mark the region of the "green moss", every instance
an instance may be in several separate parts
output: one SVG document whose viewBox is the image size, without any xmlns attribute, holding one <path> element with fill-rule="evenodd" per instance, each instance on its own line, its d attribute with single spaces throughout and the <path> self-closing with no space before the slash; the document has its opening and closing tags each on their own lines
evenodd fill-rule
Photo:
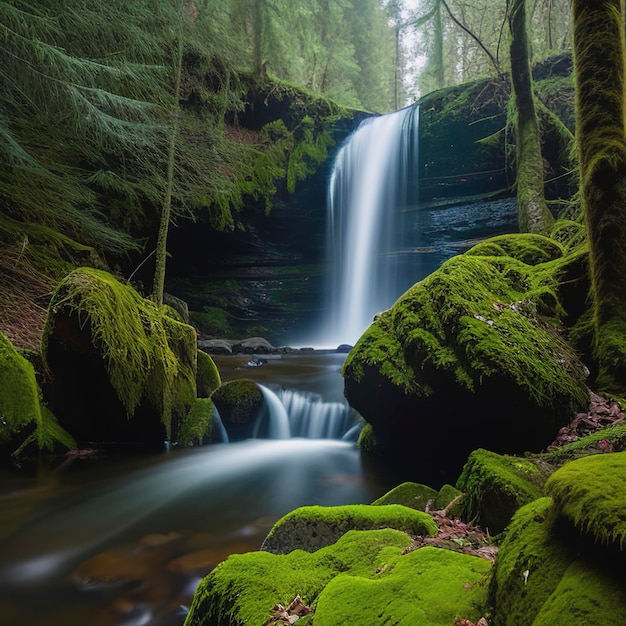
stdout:
<svg viewBox="0 0 626 626">
<path fill-rule="evenodd" d="M 254 381 L 247 379 L 240 379 L 227 382 L 221 385 L 212 395 L 212 399 L 216 406 L 224 423 L 233 424 L 247 424 L 255 418 L 263 402 L 263 398 L 262 393 L 259 387 Z"/>
<path fill-rule="evenodd" d="M 347 574 L 334 577 L 319 596 L 314 619 L 315 626 L 333 626 L 337 624 L 351 624 L 357 626 L 369 626 L 373 624 L 392 624 L 410 626 L 425 624 L 432 626 L 451 626 L 458 616 L 476 622 L 483 616 L 486 603 L 488 575 L 492 566 L 487 560 L 468 555 L 430 547 L 424 547 L 402 556 L 392 569 L 382 570 L 366 577 Z"/>
<path fill-rule="evenodd" d="M 572 522 L 581 533 L 590 534 L 602 543 L 614 545 L 623 551 L 626 543 L 626 510 L 624 506 L 626 499 L 626 452 L 590 456 L 568 463 L 552 474 L 545 485 L 546 493 L 553 498 L 560 514 Z"/>
<path fill-rule="evenodd" d="M 296 549 L 303 549 L 313 551 L 334 543 L 344 534 L 350 530 L 367 530 L 383 528 L 392 528 L 416 535 L 435 536 L 439 530 L 431 515 L 397 504 L 387 505 L 350 505 L 331 507 L 311 506 L 301 507 L 287 514 L 276 523 L 264 541 L 262 549 L 276 553 L 286 553 Z"/>
<path fill-rule="evenodd" d="M 459 517 L 462 513 L 462 502 L 463 492 L 451 485 L 447 484 L 441 487 L 433 504 L 433 509 L 438 510 L 447 509 L 447 513 L 449 517 Z"/>
<path fill-rule="evenodd" d="M 68 448 L 76 445 L 74 440 L 64 429 L 59 426 L 53 414 L 40 403 L 40 392 L 32 364 L 18 353 L 4 334 L 0 333 L 0 444 L 17 442 L 21 436 L 23 440 L 13 454 L 17 456 L 21 455 L 32 442 L 38 450 L 51 450 L 58 444 Z"/>
<path fill-rule="evenodd" d="M 394 529 L 367 531 L 350 531 L 334 544 L 311 554 L 298 549 L 285 556 L 259 552 L 231 556 L 206 577 L 198 586 L 185 626 L 261 625 L 267 621 L 272 607 L 278 602 L 286 606 L 297 593 L 316 611 L 313 615 L 299 620 L 297 624 L 353 624 L 367 626 L 375 623 L 451 625 L 457 615 L 476 621 L 481 617 L 486 597 L 486 579 L 491 567 L 487 560 L 434 548 L 425 548 L 402 554 L 412 540 Z"/>
<path fill-rule="evenodd" d="M 362 451 L 369 454 L 375 454 L 378 449 L 379 444 L 371 424 L 365 423 L 360 433 L 357 444 Z"/>
<path fill-rule="evenodd" d="M 178 443 L 184 446 L 193 445 L 199 445 L 210 442 L 216 417 L 216 412 L 214 404 L 210 398 L 197 398 L 186 417 L 183 421 L 179 430 L 178 439 Z"/>
<path fill-rule="evenodd" d="M 374 366 L 395 385 L 410 393 L 429 395 L 440 377 L 453 377 L 463 388 L 474 389 L 483 378 L 494 374 L 507 376 L 523 389 L 541 406 L 553 407 L 556 412 L 563 413 L 563 402 L 569 403 L 568 412 L 586 406 L 587 398 L 583 368 L 573 351 L 557 332 L 558 325 L 554 322 L 560 313 L 556 291 L 558 267 L 554 262 L 531 266 L 510 257 L 487 257 L 470 254 L 452 258 L 438 270 L 406 292 L 390 310 L 380 315 L 361 338 L 346 360 L 343 374 L 359 380 L 363 375 L 363 364 Z"/>
<path fill-rule="evenodd" d="M 555 530 L 556 514 L 552 500 L 544 497 L 527 504 L 517 512 L 507 530 L 505 539 L 500 547 L 496 560 L 491 590 L 492 600 L 495 606 L 495 623 L 501 626 L 517 626 L 521 624 L 531 624 L 544 603 L 556 588 L 562 576 L 575 558 L 575 552 L 559 539 L 559 533 Z"/>
<path fill-rule="evenodd" d="M 210 355 L 198 349 L 197 358 L 197 371 L 196 376 L 197 394 L 199 398 L 208 398 L 221 384 L 221 378 L 218 369 Z"/>
<path fill-rule="evenodd" d="M 427 504 L 435 500 L 437 496 L 437 491 L 430 487 L 421 484 L 410 482 L 405 482 L 390 491 L 372 503 L 374 505 L 398 504 L 421 511 L 425 511 Z"/>
<path fill-rule="evenodd" d="M 465 493 L 462 504 L 464 519 L 472 520 L 489 530 L 493 534 L 499 533 L 506 527 L 515 511 L 523 505 L 536 499 L 541 495 L 540 487 L 542 478 L 536 466 L 528 460 L 516 457 L 500 455 L 480 448 L 471 454 L 457 482 L 457 487 Z"/>
<path fill-rule="evenodd" d="M 333 545 L 312 553 L 296 550 L 286 555 L 277 555 L 266 552 L 257 552 L 231 556 L 202 580 L 197 589 L 184 626 L 248 626 L 265 624 L 273 607 L 278 601 L 286 606 L 298 593 L 305 603 L 315 606 L 319 595 L 330 580 L 341 574 L 374 575 L 377 569 L 389 569 L 401 556 L 401 552 L 410 545 L 411 539 L 403 532 L 387 529 L 364 532 L 352 531 L 347 533 Z M 298 622 L 304 625 L 310 623 L 310 618 L 305 618 Z"/>
<path fill-rule="evenodd" d="M 554 465 L 559 465 L 572 460 L 601 452 L 606 451 L 607 447 L 612 451 L 616 452 L 626 450 L 626 423 L 622 422 L 618 422 L 606 428 L 599 430 L 577 440 L 566 444 L 542 455 L 543 458 Z"/>
<path fill-rule="evenodd" d="M 574 624 L 587 624 L 595 626 L 613 626 L 626 623 L 626 604 L 623 591 L 624 585 L 623 575 L 617 576 L 598 570 L 586 562 L 575 562 L 567 569 L 557 587 L 545 603 L 531 626 L 570 626 Z"/>
<path fill-rule="evenodd" d="M 171 436 L 172 416 L 184 417 L 196 396 L 196 335 L 193 328 L 169 317 L 165 312 L 166 308 L 159 309 L 154 303 L 141 297 L 132 287 L 122 284 L 106 272 L 88 268 L 80 268 L 71 273 L 60 283 L 51 300 L 43 336 L 42 353 L 46 359 L 48 336 L 54 331 L 56 321 L 61 315 L 76 316 L 81 326 L 88 331 L 93 348 L 101 357 L 119 399 L 130 415 L 145 396 L 159 411 L 168 436 Z"/>
<path fill-rule="evenodd" d="M 4 334 L 0 333 L 0 442 L 4 443 L 12 438 L 29 424 L 41 420 L 41 414 L 38 388 L 33 367 L 27 360 L 18 353 Z"/>
<path fill-rule="evenodd" d="M 490 238 L 472 247 L 466 254 L 477 256 L 508 256 L 532 266 L 557 259 L 563 256 L 564 251 L 562 247 L 557 241 L 544 236 L 528 233 L 502 235 Z"/>
</svg>

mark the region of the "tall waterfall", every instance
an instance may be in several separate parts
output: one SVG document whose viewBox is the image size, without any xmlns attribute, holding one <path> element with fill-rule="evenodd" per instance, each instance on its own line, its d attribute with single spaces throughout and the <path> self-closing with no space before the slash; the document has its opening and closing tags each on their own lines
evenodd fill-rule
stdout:
<svg viewBox="0 0 626 626">
<path fill-rule="evenodd" d="M 401 293 L 397 285 L 393 254 L 398 228 L 393 223 L 407 203 L 408 191 L 415 195 L 411 188 L 417 186 L 418 130 L 419 109 L 416 105 L 383 116 L 370 118 L 360 124 L 337 154 L 330 179 L 328 192 L 330 269 L 331 281 L 329 288 L 329 312 L 320 340 L 329 347 L 343 343 L 354 343 L 371 322 L 376 313 L 389 307 Z"/>
</svg>

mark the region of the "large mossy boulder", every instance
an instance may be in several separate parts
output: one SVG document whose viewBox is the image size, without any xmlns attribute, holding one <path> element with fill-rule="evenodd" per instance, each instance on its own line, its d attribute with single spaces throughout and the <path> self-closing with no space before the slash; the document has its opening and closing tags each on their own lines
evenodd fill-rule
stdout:
<svg viewBox="0 0 626 626">
<path fill-rule="evenodd" d="M 444 263 L 439 269 L 406 292 L 390 309 L 380 314 L 360 339 L 344 363 L 345 394 L 349 402 L 372 426 L 367 442 L 388 463 L 395 459 L 411 463 L 414 474 L 432 486 L 454 481 L 470 451 L 481 447 L 510 454 L 541 450 L 552 441 L 558 428 L 588 406 L 587 371 L 563 336 L 560 318 L 564 313 L 558 299 L 558 276 L 571 256 L 559 242 L 539 235 L 524 234 L 502 236 L 483 242 L 471 250 Z"/>
<path fill-rule="evenodd" d="M 211 397 L 217 409 L 231 441 L 246 439 L 254 436 L 254 428 L 263 404 L 263 395 L 259 386 L 253 381 L 249 379 L 238 379 L 224 383 L 213 393 Z"/>
<path fill-rule="evenodd" d="M 74 446 L 74 441 L 58 424 L 54 416 L 41 402 L 41 394 L 32 364 L 21 355 L 17 351 L 5 335 L 0 332 L 0 462 L 6 461 L 14 454 L 23 452 L 30 443 L 34 444 L 35 448 L 52 450 L 58 442 L 66 447 Z"/>
<path fill-rule="evenodd" d="M 350 531 L 333 544 L 312 553 L 297 550 L 285 555 L 258 552 L 231 556 L 200 582 L 184 626 L 250 626 L 268 623 L 274 605 L 279 602 L 286 607 L 297 594 L 315 611 L 296 622 L 304 626 L 313 623 L 319 626 L 350 624 L 361 626 L 383 623 L 407 625 L 451 626 L 457 616 L 477 622 L 486 603 L 486 580 L 492 564 L 480 558 L 428 547 L 405 553 L 412 541 L 404 532 L 388 529 L 365 531 Z"/>
<path fill-rule="evenodd" d="M 300 549 L 311 552 L 334 543 L 349 530 L 370 530 L 384 528 L 393 528 L 410 534 L 424 536 L 437 536 L 437 525 L 430 515 L 398 504 L 380 505 L 364 505 L 360 504 L 331 507 L 311 506 L 300 507 L 280 519 L 274 526 L 262 544 L 261 549 L 276 554 L 286 554 L 296 549 Z"/>
<path fill-rule="evenodd" d="M 42 350 L 45 364 L 52 378 L 53 391 L 52 404 L 60 423 L 80 442 L 125 443 L 160 446 L 167 440 L 176 440 L 179 426 L 196 399 L 196 335 L 194 329 L 170 316 L 168 307 L 159 307 L 139 295 L 132 287 L 122 284 L 107 272 L 81 267 L 68 275 L 58 286 L 51 300 L 43 337 Z"/>
</svg>

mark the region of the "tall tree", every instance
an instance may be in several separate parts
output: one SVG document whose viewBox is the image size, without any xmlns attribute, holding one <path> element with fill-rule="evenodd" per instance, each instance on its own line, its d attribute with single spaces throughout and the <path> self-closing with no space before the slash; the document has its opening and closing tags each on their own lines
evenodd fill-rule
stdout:
<svg viewBox="0 0 626 626">
<path fill-rule="evenodd" d="M 517 192 L 519 227 L 521 231 L 546 234 L 553 222 L 553 218 L 547 206 L 544 195 L 543 166 L 540 131 L 535 108 L 526 24 L 525 0 L 512 0 L 509 16 L 511 35 L 510 55 L 511 59 L 511 75 L 516 108 L 517 178 Z"/>
<path fill-rule="evenodd" d="M 591 290 L 593 305 L 596 356 L 599 364 L 598 385 L 602 390 L 624 397 L 626 393 L 626 159 L 625 81 L 624 0 L 572 0 L 576 93 L 576 133 L 585 213 L 590 249 Z"/>
</svg>

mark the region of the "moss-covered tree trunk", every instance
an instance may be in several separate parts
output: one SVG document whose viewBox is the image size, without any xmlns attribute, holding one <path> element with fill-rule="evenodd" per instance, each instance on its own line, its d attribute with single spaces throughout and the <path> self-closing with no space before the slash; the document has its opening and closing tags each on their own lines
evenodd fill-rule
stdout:
<svg viewBox="0 0 626 626">
<path fill-rule="evenodd" d="M 576 94 L 576 129 L 582 189 L 590 247 L 590 261 L 595 330 L 595 347 L 599 368 L 598 386 L 602 389 L 620 396 L 626 396 L 626 158 L 624 78 L 624 0 L 574 0 L 572 4 L 574 31 L 574 47 Z"/>
<path fill-rule="evenodd" d="M 526 24 L 525 0 L 513 0 L 509 16 L 511 39 L 510 49 L 512 85 L 516 103 L 517 122 L 516 126 L 517 142 L 517 192 L 519 225 L 520 231 L 543 234 L 548 232 L 553 222 L 552 216 L 547 206 L 544 195 L 543 166 L 539 125 L 535 109 Z"/>
</svg>

